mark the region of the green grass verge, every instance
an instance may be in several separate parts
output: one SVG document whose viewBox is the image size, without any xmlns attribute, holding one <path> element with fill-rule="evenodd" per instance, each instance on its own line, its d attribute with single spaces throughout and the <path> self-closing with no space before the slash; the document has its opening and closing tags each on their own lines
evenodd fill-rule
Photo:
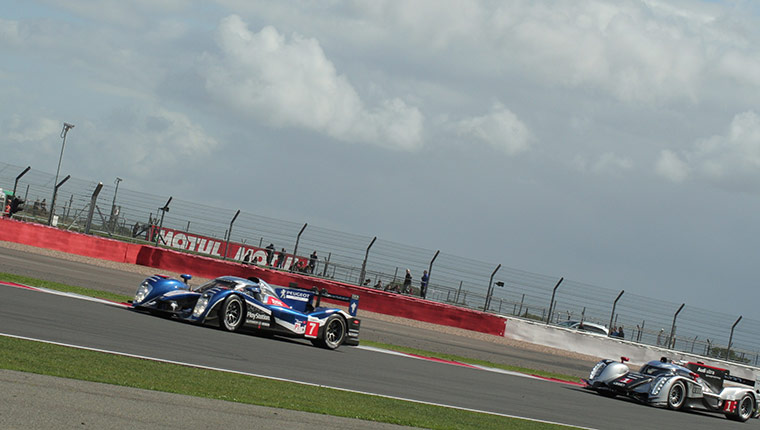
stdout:
<svg viewBox="0 0 760 430">
<path fill-rule="evenodd" d="M 84 296 L 100 298 L 113 301 L 121 302 L 125 302 L 133 297 L 114 293 L 90 289 L 82 287 L 68 285 L 50 281 L 46 281 L 24 276 L 0 272 L 0 280 L 10 282 L 54 290 L 79 294 Z"/>
<path fill-rule="evenodd" d="M 272 407 L 432 429 L 475 429 L 494 428 L 530 430 L 558 429 L 567 427 L 416 403 L 299 384 L 127 357 L 0 336 L 0 368 L 89 381 Z"/>
<path fill-rule="evenodd" d="M 427 405 L 298 384 L 138 359 L 0 336 L 0 368 L 174 393 L 345 417 L 434 429 L 471 429 L 494 428 L 517 429 L 551 429 L 567 427 Z M 0 272 L 0 280 L 68 292 L 122 302 L 132 297 Z M 571 376 L 550 374 L 451 355 L 366 341 L 362 344 L 414 354 L 535 374 L 561 379 L 574 380 Z"/>
</svg>

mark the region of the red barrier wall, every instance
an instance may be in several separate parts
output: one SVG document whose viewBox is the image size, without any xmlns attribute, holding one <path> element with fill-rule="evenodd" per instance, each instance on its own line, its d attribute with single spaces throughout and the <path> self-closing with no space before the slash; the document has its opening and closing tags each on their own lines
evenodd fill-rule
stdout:
<svg viewBox="0 0 760 430">
<path fill-rule="evenodd" d="M 212 278 L 224 275 L 247 277 L 254 276 L 259 277 L 274 285 L 289 286 L 292 281 L 305 288 L 325 288 L 332 293 L 342 295 L 358 294 L 360 298 L 359 308 L 369 311 L 501 336 L 504 335 L 506 319 L 490 314 L 421 299 L 299 274 L 252 266 L 145 245 L 130 244 L 114 240 L 65 231 L 42 225 L 0 218 L 0 240 L 18 243 L 90 257 L 151 267 L 161 270 L 190 274 L 197 277 Z"/>
</svg>

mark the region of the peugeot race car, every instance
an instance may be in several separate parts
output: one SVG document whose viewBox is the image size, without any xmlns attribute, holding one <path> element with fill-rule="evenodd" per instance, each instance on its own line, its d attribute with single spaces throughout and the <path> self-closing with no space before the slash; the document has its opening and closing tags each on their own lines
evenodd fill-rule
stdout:
<svg viewBox="0 0 760 430">
<path fill-rule="evenodd" d="M 641 367 L 640 372 L 631 372 L 625 362 L 629 360 L 623 356 L 620 362 L 609 360 L 602 360 L 594 366 L 588 379 L 584 379 L 587 388 L 609 397 L 620 395 L 626 396 L 656 407 L 666 407 L 673 410 L 698 409 L 722 413 L 729 419 L 743 422 L 760 416 L 760 392 L 754 389 L 755 381 L 733 376 L 727 370 L 696 363 L 673 362 L 664 357 L 657 361 L 651 361 Z M 723 386 L 727 382 L 732 386 Z"/>
<path fill-rule="evenodd" d="M 132 308 L 156 315 L 175 318 L 192 323 L 205 324 L 217 324 L 222 329 L 233 332 L 245 328 L 272 334 L 309 339 L 314 345 L 329 349 L 337 349 L 341 344 L 358 345 L 360 321 L 356 316 L 358 301 L 357 294 L 350 297 L 331 294 L 325 291 L 284 288 L 275 288 L 259 278 L 246 279 L 230 276 L 223 276 L 210 281 L 192 290 L 187 283 L 191 275 L 181 275 L 185 282 L 155 274 L 141 283 L 132 302 Z M 340 309 L 320 307 L 321 298 L 326 298 L 349 302 L 349 313 Z"/>
</svg>

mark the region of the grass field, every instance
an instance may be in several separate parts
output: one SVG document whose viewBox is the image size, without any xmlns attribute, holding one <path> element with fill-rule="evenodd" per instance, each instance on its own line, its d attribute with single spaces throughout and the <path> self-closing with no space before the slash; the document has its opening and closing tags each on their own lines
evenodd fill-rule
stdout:
<svg viewBox="0 0 760 430">
<path fill-rule="evenodd" d="M 554 429 L 567 427 L 501 416 L 467 411 L 301 384 L 287 382 L 140 359 L 0 336 L 0 368 L 188 395 L 337 416 L 434 429 L 481 429 L 492 428 L 515 429 Z M 127 301 L 129 297 L 8 274 L 0 273 L 0 280 L 47 288 L 117 301 Z M 375 346 L 452 360 L 504 368 L 499 365 L 453 356 L 368 342 Z M 530 369 L 509 369 L 538 374 Z M 552 377 L 574 378 L 564 375 L 544 375 Z"/>
</svg>

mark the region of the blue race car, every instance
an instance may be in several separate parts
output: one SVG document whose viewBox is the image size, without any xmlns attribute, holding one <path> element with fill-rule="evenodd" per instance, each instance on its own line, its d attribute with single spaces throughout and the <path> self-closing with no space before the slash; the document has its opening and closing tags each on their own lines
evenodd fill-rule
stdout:
<svg viewBox="0 0 760 430">
<path fill-rule="evenodd" d="M 359 344 L 360 319 L 356 318 L 358 295 L 349 297 L 331 294 L 324 290 L 308 290 L 289 288 L 275 288 L 264 281 L 254 277 L 246 279 L 232 276 L 219 277 L 191 290 L 188 284 L 191 275 L 181 275 L 184 282 L 161 275 L 154 275 L 141 283 L 132 302 L 133 309 L 146 311 L 154 315 L 177 318 L 184 321 L 201 324 L 217 324 L 222 329 L 233 332 L 244 327 L 265 333 L 308 339 L 316 346 L 334 350 L 342 344 L 355 346 Z M 349 302 L 349 313 L 340 309 L 320 307 L 321 298 L 326 298 Z"/>
</svg>

